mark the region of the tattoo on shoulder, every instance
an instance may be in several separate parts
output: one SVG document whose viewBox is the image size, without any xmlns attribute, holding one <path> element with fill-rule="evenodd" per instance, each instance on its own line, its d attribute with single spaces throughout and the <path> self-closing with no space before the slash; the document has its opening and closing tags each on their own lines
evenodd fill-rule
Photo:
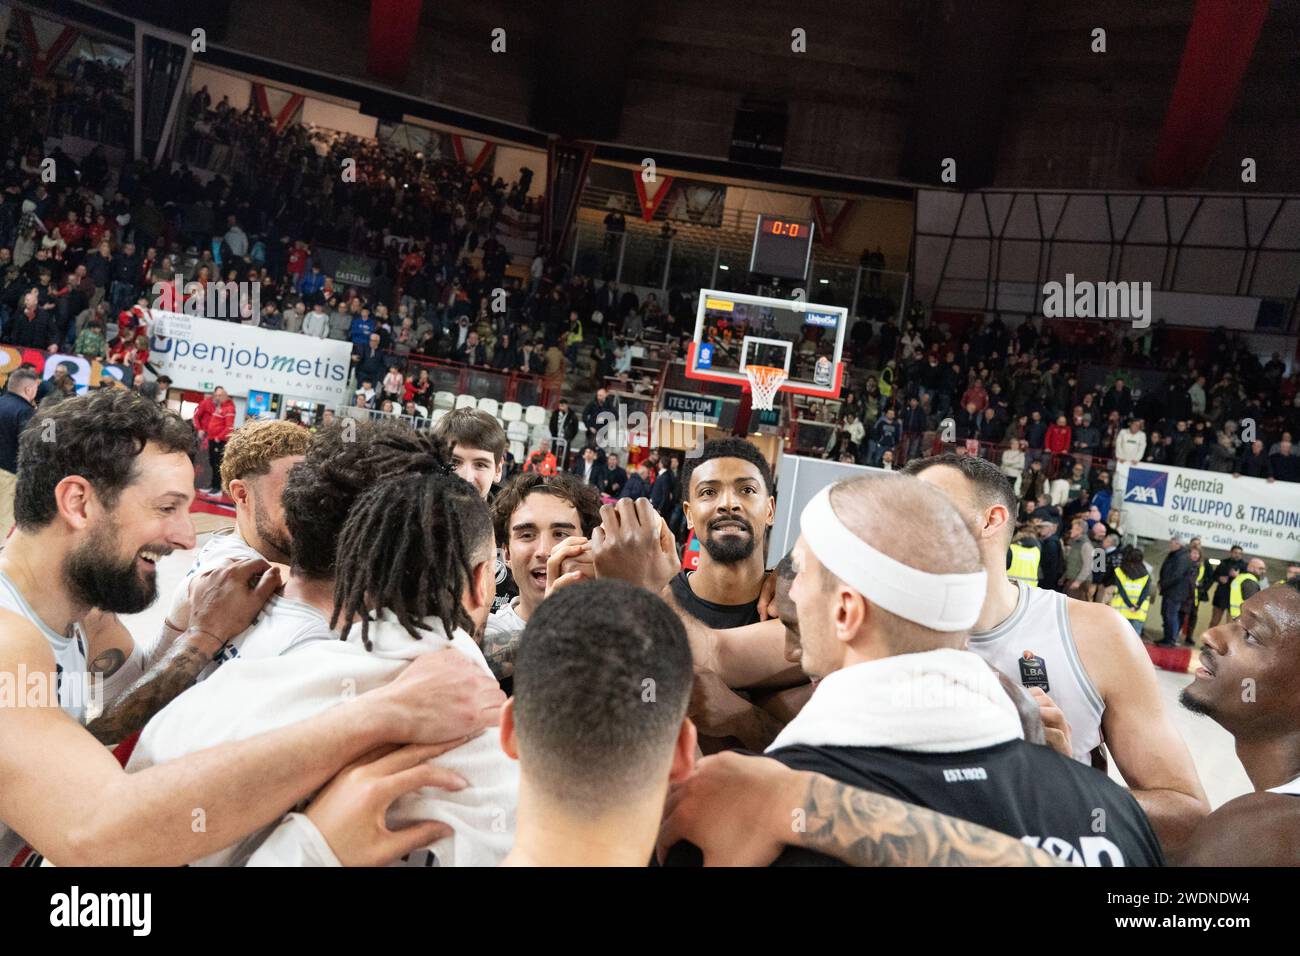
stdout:
<svg viewBox="0 0 1300 956">
<path fill-rule="evenodd" d="M 1066 864 L 1003 833 L 873 792 L 848 786 L 815 774 L 805 797 L 806 826 L 801 845 L 857 866 L 1060 866 Z"/>
<path fill-rule="evenodd" d="M 483 634 L 481 649 L 493 674 L 499 681 L 513 675 L 514 660 L 522 631 L 489 630 Z"/>
<path fill-rule="evenodd" d="M 123 651 L 117 648 L 110 648 L 97 656 L 89 663 L 90 671 L 101 675 L 106 678 L 116 673 L 126 661 L 126 656 Z"/>
</svg>

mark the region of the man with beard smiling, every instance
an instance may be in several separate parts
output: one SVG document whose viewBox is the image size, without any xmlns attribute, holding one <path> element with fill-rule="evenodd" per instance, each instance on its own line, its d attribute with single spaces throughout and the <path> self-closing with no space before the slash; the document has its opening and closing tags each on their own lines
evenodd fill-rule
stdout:
<svg viewBox="0 0 1300 956">
<path fill-rule="evenodd" d="M 773 522 L 775 505 L 769 466 L 756 446 L 740 438 L 707 441 L 699 458 L 688 461 L 682 483 L 685 499 L 682 505 L 689 527 L 694 530 L 702 545 L 697 571 L 682 570 L 672 581 L 672 594 L 679 607 L 714 629 L 730 629 L 760 622 L 759 599 L 766 580 L 765 554 L 766 532 Z"/>
<path fill-rule="evenodd" d="M 57 865 L 178 865 L 217 851 L 274 820 L 308 796 L 344 766 L 387 743 L 450 743 L 496 722 L 495 714 L 478 706 L 473 667 L 458 655 L 426 655 L 382 688 L 359 695 L 347 708 L 129 775 L 100 743 L 120 740 L 187 687 L 227 641 L 245 629 L 280 579 L 265 561 L 247 561 L 206 573 L 195 586 L 190 628 L 110 712 L 83 728 L 86 657 L 79 623 L 95 608 L 112 614 L 140 611 L 155 597 L 155 564 L 166 552 L 195 544 L 188 506 L 193 500 L 192 430 L 183 420 L 134 392 L 116 389 L 68 399 L 38 413 L 21 439 L 15 513 L 17 528 L 0 562 L 0 866 L 32 865 L 46 855 Z M 194 809 L 203 808 L 205 826 L 195 827 Z"/>
</svg>

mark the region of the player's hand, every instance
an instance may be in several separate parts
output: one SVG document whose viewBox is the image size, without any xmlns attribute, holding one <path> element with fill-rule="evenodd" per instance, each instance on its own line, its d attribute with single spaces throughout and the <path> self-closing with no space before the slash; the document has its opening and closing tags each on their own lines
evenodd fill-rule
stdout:
<svg viewBox="0 0 1300 956">
<path fill-rule="evenodd" d="M 672 846 L 685 839 L 702 850 L 705 866 L 766 866 L 778 857 L 786 843 L 793 843 L 795 810 L 802 808 L 805 785 L 802 775 L 769 758 L 725 752 L 701 759 L 692 775 L 670 789 L 657 843 L 657 852 L 661 863 Z"/>
<path fill-rule="evenodd" d="M 758 599 L 757 607 L 761 622 L 778 617 L 775 605 L 775 598 L 777 579 L 776 571 L 769 571 L 764 578 Z"/>
<path fill-rule="evenodd" d="M 753 705 L 737 694 L 714 671 L 696 667 L 687 715 L 696 726 L 701 735 L 715 737 L 732 737 L 735 721 L 749 713 Z"/>
<path fill-rule="evenodd" d="M 379 706 L 387 732 L 387 740 L 394 743 L 436 744 L 476 735 L 488 727 L 498 725 L 505 696 L 491 674 L 454 649 L 446 649 L 419 655 L 391 682 L 358 698 Z"/>
<path fill-rule="evenodd" d="M 399 797 L 423 787 L 434 787 L 449 791 L 458 791 L 468 786 L 463 777 L 448 768 L 432 765 L 430 760 L 465 742 L 468 737 L 447 743 L 434 745 L 415 745 L 398 748 L 387 747 L 374 751 L 340 771 L 312 801 L 305 811 L 343 866 L 383 866 L 408 853 L 451 835 L 451 826 L 442 821 L 424 821 L 394 830 L 387 828 L 386 819 L 387 810 Z"/>
<path fill-rule="evenodd" d="M 617 578 L 658 593 L 663 590 L 680 569 L 675 540 L 667 525 L 645 497 L 634 500 L 626 498 L 601 508 L 601 525 L 594 530 L 592 537 L 593 553 L 597 574 L 602 577 Z"/>
<path fill-rule="evenodd" d="M 553 547 L 547 562 L 547 580 L 545 596 L 549 597 L 555 590 L 585 579 L 593 579 L 597 576 L 590 540 L 581 536 L 571 536 Z"/>
<path fill-rule="evenodd" d="M 264 560 L 259 558 L 239 561 L 208 570 L 197 577 L 190 586 L 190 609 L 188 625 L 192 629 L 210 634 L 224 644 L 251 626 L 269 598 L 281 585 L 279 570 Z"/>
<path fill-rule="evenodd" d="M 1039 687 L 1032 687 L 1027 689 L 1038 705 L 1043 723 L 1047 745 L 1064 756 L 1072 757 L 1072 738 L 1070 726 L 1064 713 L 1050 696 Z"/>
</svg>

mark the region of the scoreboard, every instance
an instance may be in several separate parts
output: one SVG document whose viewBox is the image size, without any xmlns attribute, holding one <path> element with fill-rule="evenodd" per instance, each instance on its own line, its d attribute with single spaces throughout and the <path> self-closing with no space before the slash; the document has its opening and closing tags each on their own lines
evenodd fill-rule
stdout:
<svg viewBox="0 0 1300 956">
<path fill-rule="evenodd" d="M 795 219 L 761 214 L 757 221 L 749 269 L 751 273 L 800 281 L 806 278 L 810 261 L 813 237 L 814 224 L 812 220 Z"/>
</svg>

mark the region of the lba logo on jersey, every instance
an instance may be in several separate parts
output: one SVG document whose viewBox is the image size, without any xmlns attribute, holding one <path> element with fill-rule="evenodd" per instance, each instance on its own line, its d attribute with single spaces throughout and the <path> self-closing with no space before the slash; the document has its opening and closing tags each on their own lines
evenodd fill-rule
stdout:
<svg viewBox="0 0 1300 956">
<path fill-rule="evenodd" d="M 1168 480 L 1168 473 L 1159 471 L 1135 468 L 1130 468 L 1129 475 L 1124 497 L 1124 502 L 1163 507 Z"/>
</svg>

